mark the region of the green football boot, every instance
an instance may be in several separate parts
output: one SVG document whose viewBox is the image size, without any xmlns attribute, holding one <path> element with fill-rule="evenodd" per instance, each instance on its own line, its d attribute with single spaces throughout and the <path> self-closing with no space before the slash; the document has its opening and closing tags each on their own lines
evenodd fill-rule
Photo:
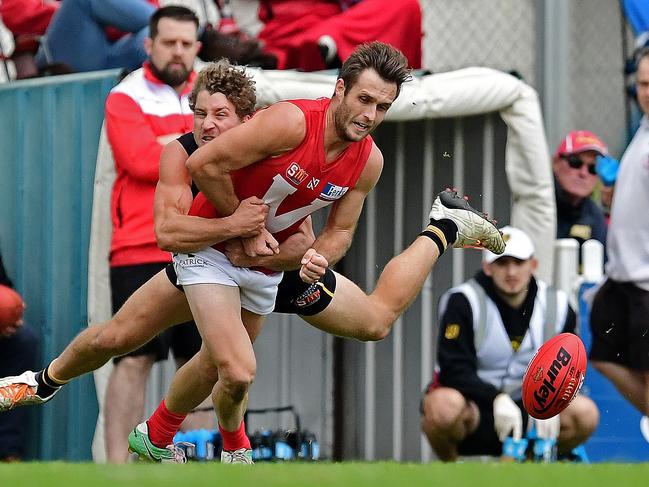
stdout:
<svg viewBox="0 0 649 487">
<path fill-rule="evenodd" d="M 137 454 L 141 460 L 168 463 L 186 463 L 187 461 L 184 450 L 175 444 L 171 444 L 163 448 L 155 446 L 150 440 L 148 434 L 148 426 L 146 421 L 137 425 L 129 435 L 128 440 L 129 448 L 129 452 Z"/>
</svg>

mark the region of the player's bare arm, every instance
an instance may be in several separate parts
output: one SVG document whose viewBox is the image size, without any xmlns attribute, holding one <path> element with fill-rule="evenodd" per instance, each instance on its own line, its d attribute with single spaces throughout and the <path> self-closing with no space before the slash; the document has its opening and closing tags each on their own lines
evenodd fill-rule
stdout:
<svg viewBox="0 0 649 487">
<path fill-rule="evenodd" d="M 280 252 L 271 256 L 263 256 L 251 257 L 246 254 L 240 239 L 235 239 L 229 240 L 226 244 L 225 254 L 232 263 L 234 265 L 238 267 L 249 267 L 260 266 L 279 271 L 283 271 L 294 270 L 300 268 L 302 259 L 306 251 L 314 244 L 315 238 L 311 218 L 309 215 L 300 226 L 297 233 L 293 234 L 288 238 L 279 246 Z M 320 275 L 325 274 L 323 269 Z"/>
<path fill-rule="evenodd" d="M 231 216 L 225 218 L 209 219 L 187 215 L 193 200 L 190 176 L 185 166 L 187 154 L 181 144 L 176 140 L 164 147 L 160 161 L 160 177 L 156 190 L 154 201 L 154 227 L 157 241 L 161 249 L 174 252 L 189 252 L 196 251 L 222 241 L 241 236 L 247 237 L 258 234 L 263 227 L 268 209 L 259 198 L 250 198 L 244 201 Z"/>
<path fill-rule="evenodd" d="M 304 115 L 298 107 L 288 102 L 280 102 L 260 111 L 247 122 L 231 129 L 212 140 L 194 152 L 186 162 L 186 167 L 199 188 L 221 215 L 231 215 L 240 202 L 235 194 L 230 176 L 231 172 L 272 156 L 278 155 L 295 148 L 302 142 L 306 134 L 306 124 Z"/>
<path fill-rule="evenodd" d="M 315 241 L 313 248 L 316 252 L 324 257 L 330 264 L 334 264 L 344 256 L 352 242 L 354 232 L 360 216 L 366 196 L 375 186 L 380 176 L 383 166 L 383 157 L 379 149 L 374 145 L 366 164 L 355 187 L 344 195 L 341 199 L 334 204 L 324 229 Z"/>
</svg>

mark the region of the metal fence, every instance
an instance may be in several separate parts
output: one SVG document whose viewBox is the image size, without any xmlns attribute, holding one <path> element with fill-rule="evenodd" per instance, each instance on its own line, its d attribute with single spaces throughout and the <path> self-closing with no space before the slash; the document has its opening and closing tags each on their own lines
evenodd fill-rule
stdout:
<svg viewBox="0 0 649 487">
<path fill-rule="evenodd" d="M 622 50 L 623 36 L 630 37 L 629 29 L 623 24 L 619 2 L 615 0 L 494 0 L 487 2 L 479 0 L 420 0 L 423 12 L 424 48 L 424 66 L 436 72 L 449 71 L 468 66 L 487 66 L 505 71 L 516 71 L 539 92 L 542 99 L 550 148 L 555 147 L 565 132 L 579 128 L 592 130 L 605 139 L 614 154 L 620 154 L 627 141 L 624 111 L 624 58 Z"/>
<path fill-rule="evenodd" d="M 445 0 L 420 0 L 423 13 L 424 47 L 424 66 L 435 72 L 449 71 L 469 66 L 485 66 L 506 71 L 515 70 L 522 74 L 529 84 L 534 85 L 536 77 L 535 67 L 536 61 L 536 29 L 535 25 L 537 10 L 534 0 L 495 0 L 487 2 L 476 0 L 451 1 Z"/>
</svg>

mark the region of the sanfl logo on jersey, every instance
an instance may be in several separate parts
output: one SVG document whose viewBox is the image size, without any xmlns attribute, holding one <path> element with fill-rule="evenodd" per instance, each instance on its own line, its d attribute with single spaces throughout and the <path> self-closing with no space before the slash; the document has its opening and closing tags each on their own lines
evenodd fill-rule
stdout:
<svg viewBox="0 0 649 487">
<path fill-rule="evenodd" d="M 320 195 L 321 198 L 329 201 L 338 199 L 345 195 L 349 188 L 347 187 L 343 187 L 335 185 L 332 183 L 327 183 L 327 184 Z"/>
<path fill-rule="evenodd" d="M 293 161 L 286 170 L 286 174 L 288 179 L 297 185 L 301 184 L 308 176 L 307 172 L 304 169 L 300 168 L 299 164 Z"/>
</svg>

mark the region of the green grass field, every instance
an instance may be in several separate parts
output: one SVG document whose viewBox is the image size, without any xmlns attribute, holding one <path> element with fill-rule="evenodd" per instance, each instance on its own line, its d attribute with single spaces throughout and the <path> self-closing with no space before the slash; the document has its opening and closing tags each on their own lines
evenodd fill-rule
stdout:
<svg viewBox="0 0 649 487">
<path fill-rule="evenodd" d="M 507 464 L 503 463 L 429 464 L 401 464 L 389 462 L 366 463 L 272 464 L 258 464 L 252 467 L 221 465 L 217 463 L 177 465 L 134 464 L 122 466 L 115 466 L 53 462 L 49 463 L 0 464 L 0 486 L 25 487 L 37 486 L 50 487 L 121 487 L 125 486 L 230 487 L 247 486 L 270 487 L 304 487 L 337 486 L 370 487 L 394 486 L 461 487 L 465 486 L 494 487 L 546 487 L 643 486 L 649 484 L 649 464 L 605 464 L 587 465 L 565 464 Z"/>
</svg>

